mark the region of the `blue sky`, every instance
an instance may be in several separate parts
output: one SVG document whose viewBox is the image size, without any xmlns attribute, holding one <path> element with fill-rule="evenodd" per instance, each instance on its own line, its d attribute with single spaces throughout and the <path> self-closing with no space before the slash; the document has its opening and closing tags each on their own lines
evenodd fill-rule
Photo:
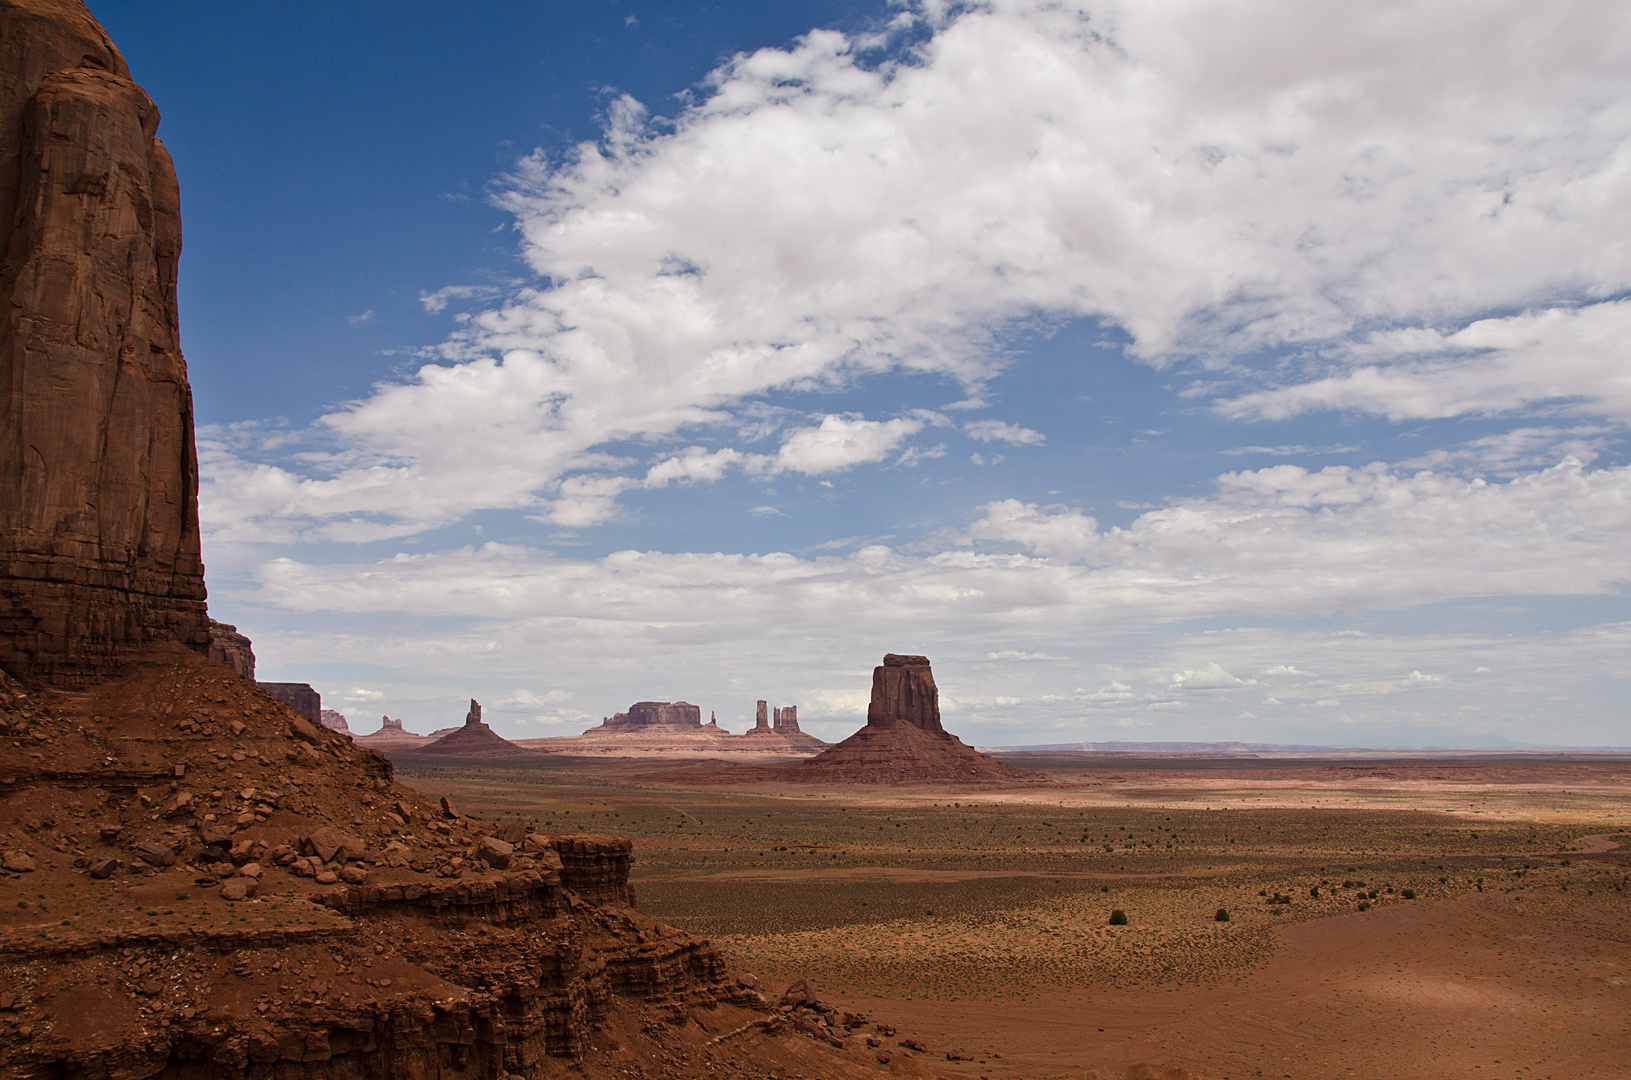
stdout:
<svg viewBox="0 0 1631 1080">
<path fill-rule="evenodd" d="M 211 611 L 253 637 L 265 677 L 308 680 L 365 731 L 385 712 L 422 731 L 456 722 L 471 695 L 506 735 L 569 735 L 638 699 L 690 699 L 740 730 L 758 697 L 795 705 L 813 732 L 839 738 L 863 721 L 869 670 L 885 650 L 932 655 L 950 728 L 983 745 L 1118 739 L 1341 743 L 1628 743 L 1631 307 L 1631 26 L 1604 4 L 1442 3 L 1353 10 L 1273 2 L 992 3 L 488 4 L 91 4 L 162 111 L 183 191 L 182 335 L 197 398 Z"/>
</svg>

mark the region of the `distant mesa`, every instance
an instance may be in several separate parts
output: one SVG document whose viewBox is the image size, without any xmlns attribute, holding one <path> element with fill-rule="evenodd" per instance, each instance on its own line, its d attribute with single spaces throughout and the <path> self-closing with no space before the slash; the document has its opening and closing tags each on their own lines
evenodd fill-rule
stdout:
<svg viewBox="0 0 1631 1080">
<path fill-rule="evenodd" d="M 353 741 L 356 745 L 388 754 L 392 752 L 412 751 L 430 743 L 434 739 L 405 730 L 401 718 L 394 719 L 385 714 L 381 719 L 381 727 L 376 731 L 366 735 L 353 735 Z"/>
<path fill-rule="evenodd" d="M 643 701 L 631 705 L 628 710 L 603 719 L 602 725 L 583 732 L 586 736 L 643 732 L 648 732 L 654 729 L 671 729 L 677 731 L 698 731 L 706 726 L 701 723 L 699 706 L 682 701 L 670 703 L 664 702 Z M 711 718 L 709 727 L 718 730 L 718 724 Z"/>
<path fill-rule="evenodd" d="M 529 752 L 499 736 L 481 720 L 481 706 L 475 699 L 471 699 L 464 725 L 417 749 L 415 753 L 448 756 L 499 756 L 524 755 Z"/>
<path fill-rule="evenodd" d="M 777 769 L 778 778 L 798 782 L 896 784 L 920 782 L 1007 783 L 1031 781 L 1035 776 L 974 750 L 943 729 L 938 704 L 938 692 L 928 658 L 923 656 L 887 654 L 882 664 L 875 668 L 866 727 L 811 759 Z"/>
<path fill-rule="evenodd" d="M 743 735 L 735 735 L 719 725 L 715 713 L 703 724 L 700 707 L 685 701 L 670 702 L 640 701 L 609 717 L 579 736 L 530 739 L 519 744 L 526 749 L 547 753 L 603 755 L 693 755 L 709 756 L 747 754 L 770 756 L 807 756 L 825 748 L 828 744 L 799 730 L 796 706 L 787 706 L 770 711 L 766 701 L 759 700 L 757 726 Z"/>
<path fill-rule="evenodd" d="M 348 735 L 352 734 L 349 728 L 346 716 L 334 710 L 328 709 L 320 709 L 320 723 L 325 727 Z"/>
</svg>

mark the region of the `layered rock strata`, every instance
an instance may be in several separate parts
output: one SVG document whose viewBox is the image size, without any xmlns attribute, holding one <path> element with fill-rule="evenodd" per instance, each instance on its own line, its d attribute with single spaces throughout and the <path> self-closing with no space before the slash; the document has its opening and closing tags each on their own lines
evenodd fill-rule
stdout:
<svg viewBox="0 0 1631 1080">
<path fill-rule="evenodd" d="M 349 736 L 351 734 L 346 716 L 338 711 L 329 709 L 320 709 L 319 721 L 324 727 L 340 732 Z"/>
<path fill-rule="evenodd" d="M 974 750 L 943 728 L 938 703 L 938 693 L 928 659 L 924 656 L 887 654 L 883 663 L 874 669 L 867 723 L 860 731 L 812 758 L 777 770 L 776 776 L 787 781 L 854 784 L 961 783 L 1029 783 L 1035 776 Z"/>
<path fill-rule="evenodd" d="M 0 665 L 24 680 L 74 687 L 116 674 L 125 653 L 153 641 L 177 641 L 202 652 L 210 647 L 196 505 L 197 477 L 191 394 L 179 343 L 175 277 L 181 244 L 178 188 L 169 155 L 155 135 L 160 113 L 130 76 L 123 57 L 80 4 L 66 0 L 9 0 L 0 9 L 0 403 Z"/>
<path fill-rule="evenodd" d="M 0 982 L 0 1077 L 77 1076 L 546 1077 L 592 1052 L 596 1027 L 629 1015 L 624 1000 L 664 1017 L 715 1011 L 727 1031 L 766 1015 L 759 995 L 733 983 L 714 947 L 640 914 L 628 881 L 631 845 L 622 837 L 539 832 L 519 823 L 502 830 L 394 782 L 390 763 L 268 698 L 221 666 L 174 644 L 133 657 L 127 677 L 77 693 L 27 693 L 0 677 L 0 706 L 18 722 L 0 733 L 0 820 L 18 822 L 5 845 L 21 858 L 0 876 Z M 661 1051 L 631 1023 L 625 1046 Z"/>
</svg>

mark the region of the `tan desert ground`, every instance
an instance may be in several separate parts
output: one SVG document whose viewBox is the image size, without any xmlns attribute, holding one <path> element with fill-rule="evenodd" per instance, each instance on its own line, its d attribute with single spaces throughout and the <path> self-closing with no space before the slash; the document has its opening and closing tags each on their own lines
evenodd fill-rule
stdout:
<svg viewBox="0 0 1631 1080">
<path fill-rule="evenodd" d="M 733 966 L 754 973 L 771 995 L 804 978 L 840 1012 L 869 1018 L 845 1043 L 858 1062 L 910 1059 L 943 1077 L 1085 1077 L 1623 1077 L 1631 1074 L 1631 759 L 1558 757 L 1257 759 L 1012 754 L 1040 783 L 992 787 L 806 788 L 754 782 L 753 771 L 707 762 L 556 760 L 538 768 L 412 768 L 403 779 L 495 818 L 526 817 L 550 827 L 626 833 L 635 843 L 634 885 L 642 911 L 713 941 Z"/>
</svg>

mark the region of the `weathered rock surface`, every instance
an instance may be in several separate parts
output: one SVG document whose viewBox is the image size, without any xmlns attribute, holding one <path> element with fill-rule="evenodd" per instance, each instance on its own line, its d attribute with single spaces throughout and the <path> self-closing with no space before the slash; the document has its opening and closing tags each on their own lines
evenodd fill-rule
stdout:
<svg viewBox="0 0 1631 1080">
<path fill-rule="evenodd" d="M 327 709 L 320 709 L 319 722 L 325 727 L 349 735 L 351 735 L 346 716 L 338 711 Z"/>
<path fill-rule="evenodd" d="M 867 725 L 887 729 L 903 722 L 934 733 L 942 731 L 938 701 L 938 694 L 928 658 L 920 655 L 886 654 L 882 664 L 874 669 L 873 682 L 867 717 Z"/>
<path fill-rule="evenodd" d="M 874 672 L 866 727 L 809 760 L 775 770 L 776 777 L 795 782 L 882 784 L 896 785 L 918 782 L 1010 783 L 1034 781 L 1034 776 L 973 749 L 942 728 L 938 704 L 938 694 L 928 659 L 924 656 L 888 654 Z"/>
<path fill-rule="evenodd" d="M 320 694 L 310 684 L 287 682 L 257 682 L 259 688 L 275 699 L 289 706 L 315 723 L 320 723 L 322 711 Z"/>
<path fill-rule="evenodd" d="M 0 666 L 23 679 L 70 687 L 113 675 L 127 652 L 153 641 L 177 641 L 203 652 L 209 644 L 196 504 L 197 476 L 190 389 L 177 333 L 176 274 L 181 242 L 178 189 L 170 157 L 155 135 L 160 116 L 151 99 L 131 81 L 124 59 L 80 3 L 65 0 L 9 0 L 0 6 L 0 400 Z"/>
<path fill-rule="evenodd" d="M 220 623 L 212 618 L 208 620 L 210 639 L 208 654 L 210 659 L 230 665 L 238 675 L 252 682 L 255 678 L 255 658 L 250 639 L 237 631 L 236 626 Z"/>
</svg>

